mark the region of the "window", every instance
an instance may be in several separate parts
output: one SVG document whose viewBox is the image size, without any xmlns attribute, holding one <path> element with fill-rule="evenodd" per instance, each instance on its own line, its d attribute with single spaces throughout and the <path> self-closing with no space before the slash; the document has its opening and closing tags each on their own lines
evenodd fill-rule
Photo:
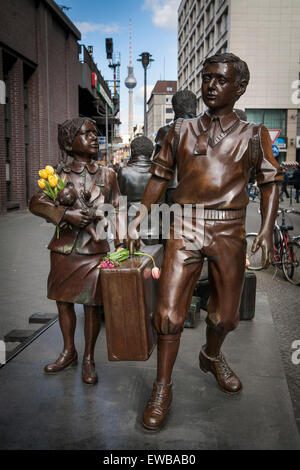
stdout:
<svg viewBox="0 0 300 470">
<path fill-rule="evenodd" d="M 171 108 L 166 108 L 166 113 L 173 113 L 173 109 Z"/>
<path fill-rule="evenodd" d="M 173 90 L 173 88 L 172 87 L 168 87 L 165 89 L 169 92 L 172 92 Z"/>
<path fill-rule="evenodd" d="M 220 38 L 218 37 L 222 36 L 223 32 L 223 25 L 222 18 L 217 24 L 217 37 Z"/>
<path fill-rule="evenodd" d="M 227 13 L 226 11 L 225 18 L 225 31 L 228 31 L 229 25 L 228 11 Z"/>
<path fill-rule="evenodd" d="M 206 47 L 207 53 L 210 49 L 210 35 L 208 35 L 206 39 Z"/>
<path fill-rule="evenodd" d="M 170 98 L 166 98 L 166 103 L 170 103 L 171 101 L 171 99 Z"/>
<path fill-rule="evenodd" d="M 166 119 L 166 124 L 170 124 L 168 123 L 172 122 L 173 119 Z"/>
<path fill-rule="evenodd" d="M 286 122 L 287 118 L 286 114 L 286 110 L 278 109 L 246 109 L 247 118 L 249 122 L 262 123 L 269 129 L 281 129 L 281 136 L 286 136 Z"/>
</svg>

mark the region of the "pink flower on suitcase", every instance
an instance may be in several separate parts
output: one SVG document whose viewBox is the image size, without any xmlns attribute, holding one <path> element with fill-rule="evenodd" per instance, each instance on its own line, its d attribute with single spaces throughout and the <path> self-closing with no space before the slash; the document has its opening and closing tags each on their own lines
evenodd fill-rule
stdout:
<svg viewBox="0 0 300 470">
<path fill-rule="evenodd" d="M 130 254 L 128 249 L 118 248 L 115 252 L 111 253 L 103 258 L 98 268 L 101 269 L 112 269 L 119 266 L 121 262 L 129 258 Z M 141 256 L 145 256 L 149 257 L 152 261 L 154 266 L 148 275 L 152 276 L 155 279 L 159 279 L 160 275 L 160 268 L 156 267 L 154 258 L 150 254 L 138 251 L 134 251 L 134 255 Z M 147 273 L 145 277 L 147 279 Z"/>
<path fill-rule="evenodd" d="M 160 269 L 158 267 L 154 267 L 153 269 L 152 267 L 152 277 L 155 279 L 159 279 L 160 277 Z"/>
</svg>

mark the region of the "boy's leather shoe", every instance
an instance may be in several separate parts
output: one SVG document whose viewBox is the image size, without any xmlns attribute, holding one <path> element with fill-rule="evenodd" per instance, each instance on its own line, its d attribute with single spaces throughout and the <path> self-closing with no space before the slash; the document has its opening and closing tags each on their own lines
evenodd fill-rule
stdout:
<svg viewBox="0 0 300 470">
<path fill-rule="evenodd" d="M 77 352 L 71 353 L 71 354 L 67 351 L 63 351 L 59 356 L 57 360 L 53 363 L 49 364 L 44 367 L 44 371 L 47 373 L 54 373 L 59 372 L 69 366 L 77 364 L 78 360 Z"/>
<path fill-rule="evenodd" d="M 143 424 L 145 428 L 152 430 L 156 430 L 160 428 L 164 421 L 170 408 L 171 403 L 172 399 L 172 382 L 168 385 L 155 382 L 154 381 L 152 393 L 144 411 L 143 416 Z"/>
<path fill-rule="evenodd" d="M 82 381 L 88 384 L 94 384 L 98 382 L 98 378 L 97 374 L 95 370 L 95 365 L 94 361 L 89 358 L 85 358 L 83 359 L 82 368 Z"/>
<path fill-rule="evenodd" d="M 205 353 L 203 347 L 200 352 L 199 359 L 199 366 L 205 373 L 210 372 L 214 375 L 217 381 L 220 388 L 225 392 L 229 394 L 234 395 L 240 393 L 242 389 L 242 384 L 236 374 L 232 370 L 227 363 L 221 351 L 218 356 L 214 357 L 210 357 Z"/>
</svg>

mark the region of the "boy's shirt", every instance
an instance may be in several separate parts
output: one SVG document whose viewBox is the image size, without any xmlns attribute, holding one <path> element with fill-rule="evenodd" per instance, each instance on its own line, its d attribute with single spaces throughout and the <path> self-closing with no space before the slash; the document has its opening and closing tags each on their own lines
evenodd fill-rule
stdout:
<svg viewBox="0 0 300 470">
<path fill-rule="evenodd" d="M 177 164 L 178 178 L 178 186 L 173 195 L 174 202 L 181 204 L 203 204 L 206 209 L 243 209 L 249 203 L 248 192 L 248 184 L 251 167 L 255 168 L 257 181 L 259 185 L 272 182 L 280 182 L 284 179 L 278 163 L 274 158 L 269 133 L 265 126 L 241 121 L 234 112 L 213 120 L 207 111 L 198 118 L 184 120 L 181 125 L 179 143 L 177 149 L 176 156 L 173 155 L 173 144 L 175 125 L 171 128 L 158 155 L 154 159 L 150 171 L 153 175 L 170 180 Z"/>
</svg>

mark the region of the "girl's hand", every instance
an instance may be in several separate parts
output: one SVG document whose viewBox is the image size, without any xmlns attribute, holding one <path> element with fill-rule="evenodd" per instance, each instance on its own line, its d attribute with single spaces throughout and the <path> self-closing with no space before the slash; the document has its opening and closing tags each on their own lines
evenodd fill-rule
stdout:
<svg viewBox="0 0 300 470">
<path fill-rule="evenodd" d="M 90 214 L 86 211 L 79 209 L 66 209 L 64 217 L 64 221 L 65 221 L 77 227 L 82 228 L 89 224 L 93 221 L 93 216 L 89 215 Z"/>
</svg>

